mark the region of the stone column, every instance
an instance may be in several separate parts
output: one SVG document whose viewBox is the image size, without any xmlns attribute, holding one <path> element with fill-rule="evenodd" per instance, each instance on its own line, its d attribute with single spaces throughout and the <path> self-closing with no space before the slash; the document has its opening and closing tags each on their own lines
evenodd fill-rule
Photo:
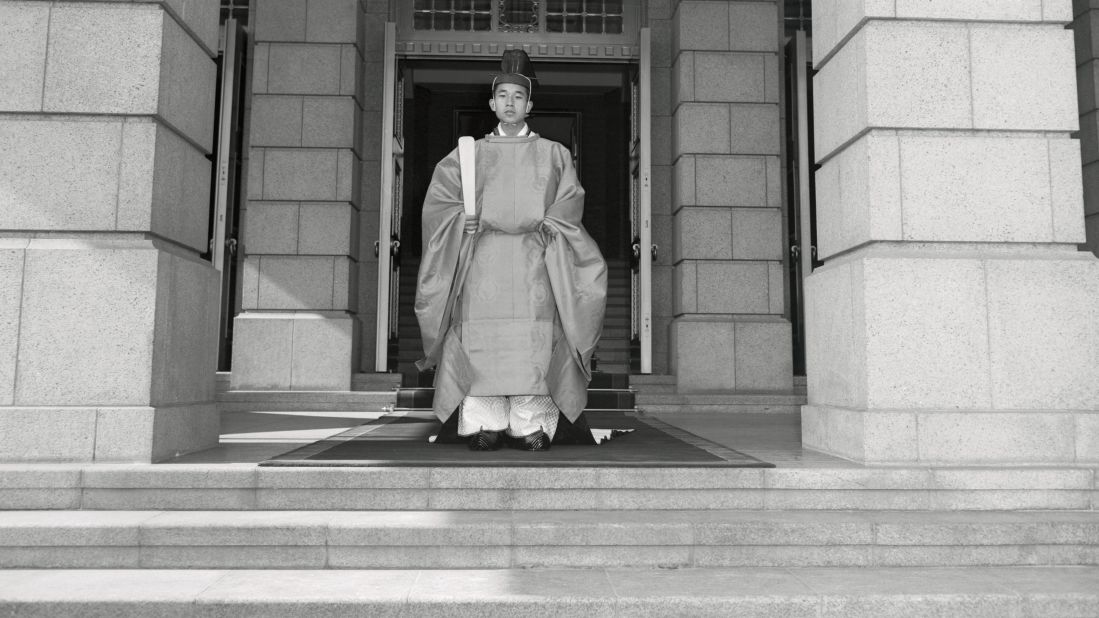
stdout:
<svg viewBox="0 0 1099 618">
<path fill-rule="evenodd" d="M 255 10 L 255 51 L 247 205 L 243 225 L 244 276 L 241 314 L 235 318 L 231 386 L 235 390 L 349 390 L 357 352 L 358 242 L 361 153 L 363 12 L 358 0 L 258 0 Z"/>
<path fill-rule="evenodd" d="M 211 167 L 205 156 L 212 150 L 218 16 L 217 3 L 179 0 L 162 2 L 59 3 L 42 1 L 0 3 L 0 217 L 0 437 L 0 459 L 31 461 L 151 461 L 217 444 L 218 426 L 213 387 L 216 362 L 218 278 L 211 265 L 199 256 L 207 250 Z"/>
<path fill-rule="evenodd" d="M 671 142 L 674 190 L 672 213 L 674 321 L 671 326 L 672 358 L 679 391 L 738 390 L 789 390 L 792 386 L 791 328 L 784 315 L 784 292 L 780 110 L 779 29 L 778 7 L 774 1 L 683 1 L 679 2 L 673 17 Z"/>
<path fill-rule="evenodd" d="M 1082 159 L 1085 213 L 1086 246 L 1099 257 L 1099 0 L 1073 0 L 1075 18 L 1073 26 L 1076 37 L 1076 54 Z"/>
<path fill-rule="evenodd" d="M 1099 261 L 1075 246 L 1084 239 L 1079 142 L 1069 136 L 1077 127 L 1076 90 L 1069 0 L 994 2 L 861 1 L 848 3 L 814 2 L 815 109 L 819 253 L 826 264 L 807 278 L 808 404 L 803 410 L 803 444 L 865 463 L 1065 463 L 1099 460 Z"/>
</svg>

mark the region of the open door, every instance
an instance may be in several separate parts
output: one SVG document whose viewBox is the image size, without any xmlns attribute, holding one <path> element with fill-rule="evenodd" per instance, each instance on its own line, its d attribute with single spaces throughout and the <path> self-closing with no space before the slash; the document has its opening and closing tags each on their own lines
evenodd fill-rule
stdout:
<svg viewBox="0 0 1099 618">
<path fill-rule="evenodd" d="M 787 189 L 789 197 L 788 234 L 790 241 L 789 277 L 792 283 L 791 298 L 795 375 L 805 375 L 805 323 L 804 280 L 820 263 L 816 258 L 815 208 L 813 179 L 814 163 L 812 136 L 813 132 L 811 110 L 812 84 L 806 34 L 802 29 L 794 32 L 786 47 L 787 102 L 790 110 L 787 116 L 788 147 L 787 152 Z"/>
<path fill-rule="evenodd" d="M 241 173 L 241 110 L 243 74 L 245 67 L 245 29 L 235 18 L 225 20 L 219 65 L 218 106 L 212 212 L 210 238 L 210 260 L 220 277 L 218 306 L 220 307 L 218 371 L 228 371 L 230 367 L 233 318 L 237 312 L 238 287 L 237 230 L 239 219 L 239 180 Z"/>
<path fill-rule="evenodd" d="M 383 107 L 382 116 L 382 140 L 379 235 L 373 246 L 378 260 L 377 328 L 376 333 L 375 372 L 395 371 L 396 342 L 398 334 L 398 316 L 400 261 L 400 239 L 402 208 L 402 179 L 404 146 L 402 130 L 403 122 L 404 80 L 396 54 L 396 23 L 386 23 L 384 47 Z"/>
<path fill-rule="evenodd" d="M 650 28 L 642 28 L 640 34 L 640 60 L 636 70 L 631 77 L 631 122 L 630 161 L 631 183 L 630 193 L 632 244 L 631 268 L 632 272 L 631 281 L 632 310 L 631 315 L 631 342 L 637 351 L 640 374 L 652 374 L 652 314 L 651 309 L 652 287 L 652 264 L 657 248 L 652 242 L 651 211 L 651 90 Z"/>
</svg>

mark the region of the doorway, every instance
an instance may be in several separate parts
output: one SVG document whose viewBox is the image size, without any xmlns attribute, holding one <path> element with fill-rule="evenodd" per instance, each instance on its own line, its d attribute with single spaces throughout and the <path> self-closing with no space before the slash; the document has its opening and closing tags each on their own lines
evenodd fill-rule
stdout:
<svg viewBox="0 0 1099 618">
<path fill-rule="evenodd" d="M 579 178 L 586 191 L 584 225 L 597 243 L 608 263 L 609 287 L 607 317 L 595 361 L 596 369 L 612 373 L 628 373 L 630 362 L 630 161 L 630 65 L 625 63 L 556 63 L 535 61 L 539 81 L 531 98 L 535 107 L 527 122 L 535 133 L 563 144 L 572 154 Z M 435 164 L 455 148 L 459 135 L 481 137 L 492 130 L 497 120 L 488 107 L 492 75 L 498 71 L 498 61 L 464 60 L 408 60 L 401 64 L 404 80 L 403 123 L 405 164 L 402 176 L 403 192 L 400 226 L 401 249 L 396 364 L 407 385 L 421 382 L 413 363 L 422 356 L 422 344 L 412 308 L 421 248 L 420 210 Z"/>
</svg>

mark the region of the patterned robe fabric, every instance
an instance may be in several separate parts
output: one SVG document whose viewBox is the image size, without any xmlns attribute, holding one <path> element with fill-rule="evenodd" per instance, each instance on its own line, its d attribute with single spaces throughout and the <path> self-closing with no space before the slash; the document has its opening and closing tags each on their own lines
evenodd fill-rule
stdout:
<svg viewBox="0 0 1099 618">
<path fill-rule="evenodd" d="M 415 311 L 420 325 L 426 357 L 417 364 L 421 370 L 436 367 L 434 410 L 441 421 L 449 417 L 467 394 L 485 396 L 549 394 L 568 421 L 574 421 L 584 409 L 591 375 L 590 360 L 601 331 L 606 301 L 606 264 L 596 244 L 582 226 L 584 192 L 577 179 L 570 154 L 563 145 L 531 134 L 523 137 L 489 135 L 476 142 L 476 203 L 481 225 L 475 234 L 466 234 L 458 150 L 452 151 L 436 167 L 423 207 L 423 257 L 418 275 Z"/>
</svg>

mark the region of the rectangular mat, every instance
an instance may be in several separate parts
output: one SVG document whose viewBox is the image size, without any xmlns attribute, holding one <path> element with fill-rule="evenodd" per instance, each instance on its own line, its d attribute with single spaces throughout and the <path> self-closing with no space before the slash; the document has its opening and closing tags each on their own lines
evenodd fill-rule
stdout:
<svg viewBox="0 0 1099 618">
<path fill-rule="evenodd" d="M 531 452 L 505 448 L 488 452 L 470 451 L 465 444 L 434 444 L 428 442 L 429 436 L 438 432 L 441 425 L 431 412 L 398 412 L 262 462 L 261 466 L 454 466 L 481 467 L 503 466 L 566 467 L 745 467 L 768 468 L 774 465 L 720 445 L 650 417 L 629 412 L 585 412 L 589 425 L 594 429 L 634 429 L 630 432 L 598 446 L 556 445 L 546 451 Z"/>
</svg>

